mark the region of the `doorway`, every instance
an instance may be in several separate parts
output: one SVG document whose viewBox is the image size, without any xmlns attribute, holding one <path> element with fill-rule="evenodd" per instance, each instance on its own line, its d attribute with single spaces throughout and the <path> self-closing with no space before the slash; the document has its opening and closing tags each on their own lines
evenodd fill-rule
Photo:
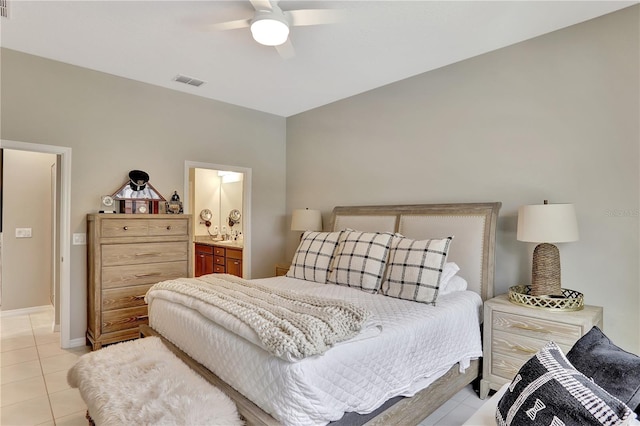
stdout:
<svg viewBox="0 0 640 426">
<path fill-rule="evenodd" d="M 184 201 L 183 205 L 185 212 L 193 214 L 194 232 L 194 238 L 217 239 L 229 238 L 235 241 L 242 239 L 242 276 L 247 279 L 251 279 L 251 169 L 227 165 L 185 161 L 185 178 Z M 232 210 L 239 210 L 240 217 L 239 221 L 228 220 Z M 212 217 L 208 220 L 202 220 L 200 214 L 202 210 L 209 210 Z M 204 225 L 209 222 L 209 226 Z"/>
<path fill-rule="evenodd" d="M 56 198 L 58 202 L 57 213 L 53 227 L 57 232 L 57 257 L 52 268 L 56 276 L 54 281 L 59 282 L 59 290 L 55 291 L 56 301 L 55 305 L 59 308 L 59 324 L 61 344 L 62 349 L 84 344 L 84 338 L 72 342 L 70 334 L 71 319 L 70 304 L 70 268 L 71 264 L 70 249 L 70 221 L 71 165 L 71 148 L 5 140 L 0 140 L 0 149 L 7 149 L 56 155 L 58 164 L 56 176 Z M 8 228 L 3 230 L 8 233 Z"/>
</svg>

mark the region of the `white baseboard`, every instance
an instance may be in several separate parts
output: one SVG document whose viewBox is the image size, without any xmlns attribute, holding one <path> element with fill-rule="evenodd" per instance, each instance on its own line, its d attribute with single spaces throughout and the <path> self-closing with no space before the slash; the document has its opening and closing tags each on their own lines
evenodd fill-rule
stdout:
<svg viewBox="0 0 640 426">
<path fill-rule="evenodd" d="M 65 349 L 77 347 L 86 346 L 86 339 L 84 338 L 77 338 L 75 339 L 71 339 L 69 342 L 69 346 Z"/>
<path fill-rule="evenodd" d="M 50 305 L 45 305 L 41 306 L 33 307 L 10 310 L 4 310 L 0 312 L 0 317 L 9 317 L 21 315 L 25 315 L 38 313 L 45 312 L 52 310 L 54 308 Z"/>
</svg>

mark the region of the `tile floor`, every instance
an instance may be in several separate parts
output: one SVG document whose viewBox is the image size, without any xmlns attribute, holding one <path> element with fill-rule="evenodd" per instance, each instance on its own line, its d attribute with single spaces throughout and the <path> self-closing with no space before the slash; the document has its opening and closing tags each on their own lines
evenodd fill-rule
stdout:
<svg viewBox="0 0 640 426">
<path fill-rule="evenodd" d="M 0 425 L 6 426 L 21 425 L 60 425 L 71 426 L 80 425 L 84 426 L 88 424 L 85 418 L 86 406 L 81 398 L 77 389 L 70 388 L 66 380 L 67 371 L 79 356 L 89 351 L 88 346 L 64 350 L 60 348 L 60 334 L 52 332 L 51 325 L 54 312 L 52 307 L 51 311 L 0 318 L 0 380 L 1 384 L 0 403 Z"/>
<path fill-rule="evenodd" d="M 53 309 L 49 311 L 1 318 L 0 331 L 0 376 L 1 382 L 0 405 L 0 426 L 31 425 L 84 426 L 88 424 L 85 418 L 86 407 L 77 390 L 69 387 L 66 380 L 67 371 L 79 356 L 89 351 L 88 347 L 68 349 L 60 349 L 59 334 L 51 331 Z M 420 424 L 420 426 L 460 426 L 477 410 L 482 403 L 471 387 L 467 386 L 455 395 Z"/>
<path fill-rule="evenodd" d="M 419 424 L 419 426 L 460 426 L 470 418 L 486 400 L 481 400 L 469 384 L 441 406 L 433 413 Z"/>
</svg>

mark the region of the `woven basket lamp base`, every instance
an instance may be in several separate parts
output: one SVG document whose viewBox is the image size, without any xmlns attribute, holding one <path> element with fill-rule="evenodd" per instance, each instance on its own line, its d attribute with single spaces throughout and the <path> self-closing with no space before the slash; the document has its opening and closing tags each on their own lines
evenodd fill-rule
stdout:
<svg viewBox="0 0 640 426">
<path fill-rule="evenodd" d="M 547 243 L 543 243 L 536 246 L 533 253 L 532 272 L 531 295 L 537 296 L 546 295 L 562 295 L 561 280 L 561 274 L 559 250 L 555 245 Z"/>
</svg>

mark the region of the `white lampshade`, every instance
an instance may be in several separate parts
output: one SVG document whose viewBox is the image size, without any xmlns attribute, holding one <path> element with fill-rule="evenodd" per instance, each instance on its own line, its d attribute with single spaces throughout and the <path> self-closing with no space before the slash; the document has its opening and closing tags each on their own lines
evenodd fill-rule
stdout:
<svg viewBox="0 0 640 426">
<path fill-rule="evenodd" d="M 283 19 L 277 19 L 277 16 L 269 15 L 267 16 L 259 16 L 255 18 L 251 24 L 251 30 L 253 38 L 259 43 L 268 46 L 277 46 L 286 42 L 289 34 L 289 26 Z"/>
<path fill-rule="evenodd" d="M 574 205 L 572 204 L 541 204 L 539 205 L 527 205 L 520 207 L 518 213 L 517 236 L 518 241 L 544 243 L 556 243 L 576 241 L 579 239 L 578 228 Z"/>
<path fill-rule="evenodd" d="M 292 213 L 292 217 L 291 228 L 292 231 L 322 231 L 322 219 L 320 210 L 300 209 L 294 209 Z"/>
</svg>

